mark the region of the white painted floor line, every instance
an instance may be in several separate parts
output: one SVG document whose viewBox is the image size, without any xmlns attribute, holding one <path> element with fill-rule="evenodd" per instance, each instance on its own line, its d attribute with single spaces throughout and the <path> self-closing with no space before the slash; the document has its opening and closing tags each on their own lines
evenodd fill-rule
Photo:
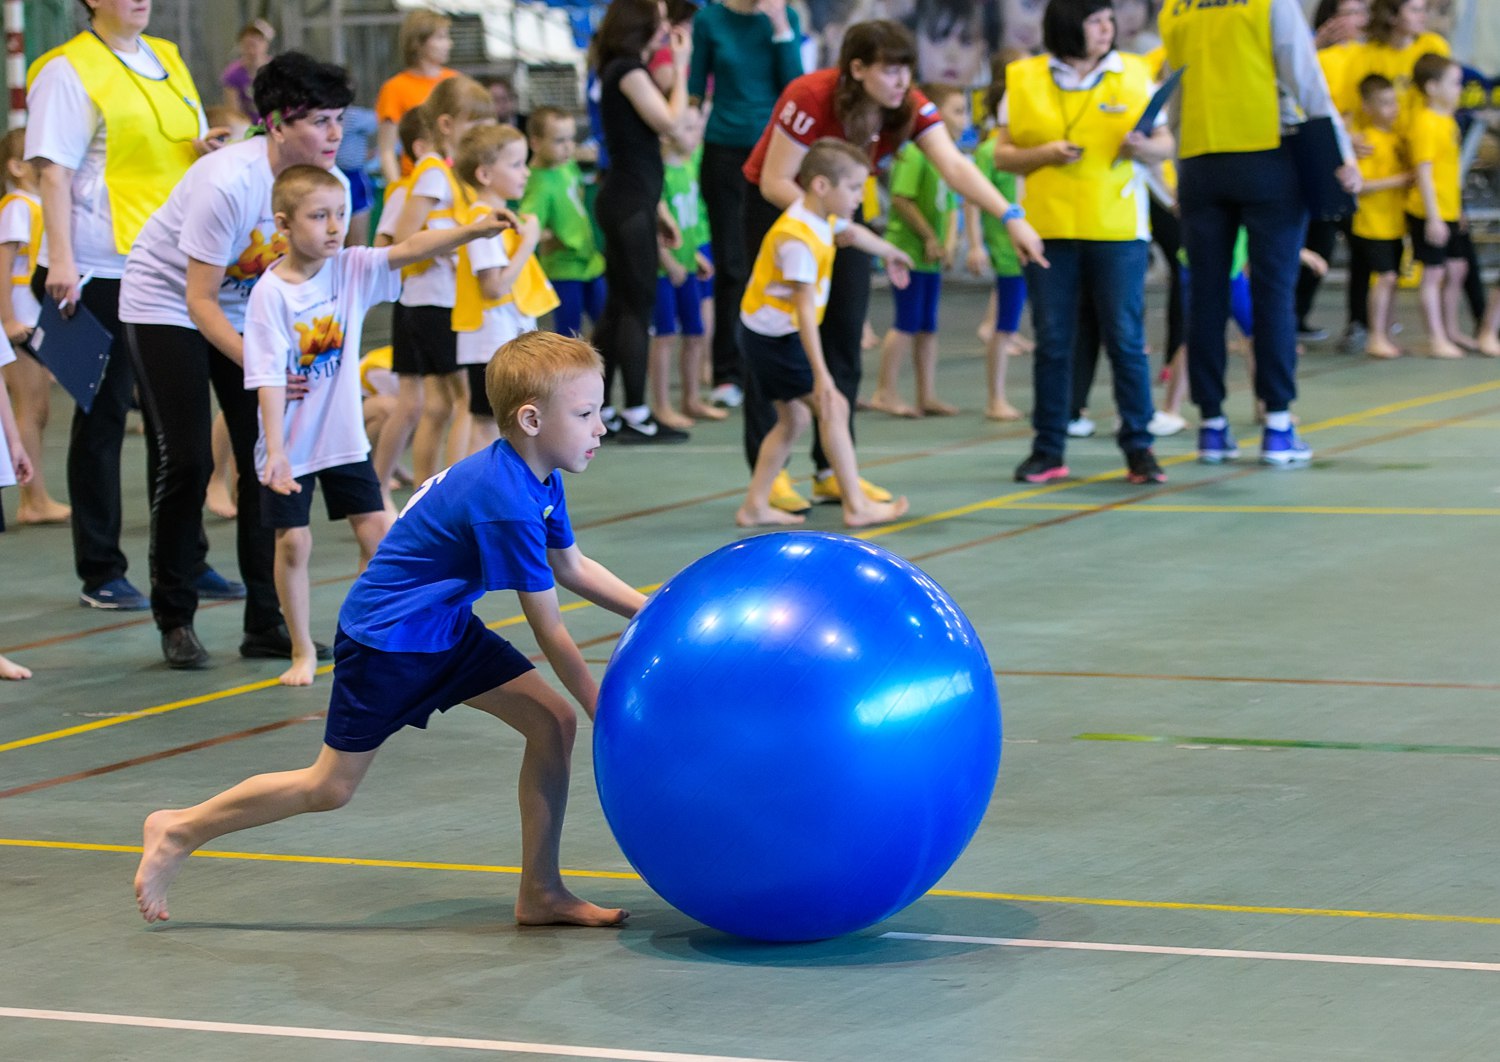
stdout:
<svg viewBox="0 0 1500 1062">
<path fill-rule="evenodd" d="M 1500 972 L 1500 963 L 1371 956 L 1180 947 L 1096 942 L 889 932 L 882 935 L 883 939 L 1041 949 L 1075 950 L 1175 956 L 1244 959 L 1487 972 Z"/>
<path fill-rule="evenodd" d="M 460 1049 L 503 1053 L 545 1055 L 572 1058 L 620 1060 L 627 1062 L 775 1062 L 779 1060 L 715 1055 L 608 1048 L 441 1036 L 427 1036 L 347 1030 L 174 1019 L 147 1016 L 6 1007 L 0 1007 L 0 1017 L 215 1033 Z"/>
</svg>

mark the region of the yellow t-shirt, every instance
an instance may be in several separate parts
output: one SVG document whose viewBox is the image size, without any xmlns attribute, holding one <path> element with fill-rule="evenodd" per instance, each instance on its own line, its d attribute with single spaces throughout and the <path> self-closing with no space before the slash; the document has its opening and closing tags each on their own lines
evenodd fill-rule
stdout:
<svg viewBox="0 0 1500 1062">
<path fill-rule="evenodd" d="M 1461 198 L 1459 130 L 1456 121 L 1451 115 L 1443 115 L 1424 107 L 1413 113 L 1406 130 L 1407 155 L 1414 170 L 1423 163 L 1430 163 L 1437 204 L 1441 219 L 1448 222 L 1458 221 L 1461 213 Z M 1413 216 L 1425 219 L 1427 215 L 1420 188 L 1414 184 L 1407 194 L 1406 211 Z"/>
<path fill-rule="evenodd" d="M 1408 189 L 1400 186 L 1360 195 L 1352 224 L 1353 235 L 1372 240 L 1400 240 L 1405 234 L 1405 214 Z M 1402 139 L 1398 133 L 1369 125 L 1355 128 L 1355 133 L 1363 138 L 1372 150 L 1371 156 L 1357 160 L 1361 175 L 1367 183 L 1396 176 L 1408 170 Z"/>
<path fill-rule="evenodd" d="M 1412 86 L 1411 75 L 1417 60 L 1429 53 L 1450 57 L 1451 49 L 1447 40 L 1435 33 L 1423 33 L 1403 49 L 1395 49 L 1380 43 L 1368 41 L 1352 46 L 1344 65 L 1342 90 L 1333 91 L 1335 102 L 1359 100 L 1359 83 L 1369 74 L 1378 74 L 1390 80 L 1396 88 L 1401 107 L 1397 128 L 1402 128 L 1423 105 L 1422 95 Z"/>
<path fill-rule="evenodd" d="M 1357 84 L 1350 85 L 1347 73 L 1355 49 L 1361 46 L 1359 42 L 1350 41 L 1334 45 L 1318 50 L 1317 59 L 1327 82 L 1335 109 L 1346 116 L 1358 113 L 1360 101 Z"/>
</svg>

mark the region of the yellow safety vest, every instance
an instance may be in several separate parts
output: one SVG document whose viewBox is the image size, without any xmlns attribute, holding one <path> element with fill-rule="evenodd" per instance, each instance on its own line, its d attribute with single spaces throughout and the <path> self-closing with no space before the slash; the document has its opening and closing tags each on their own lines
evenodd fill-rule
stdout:
<svg viewBox="0 0 1500 1062">
<path fill-rule="evenodd" d="M 1092 89 L 1065 92 L 1057 87 L 1046 54 L 1014 62 L 1006 68 L 1006 97 L 1010 101 L 1009 135 L 1017 147 L 1028 148 L 1065 138 L 1084 149 L 1078 162 L 1040 167 L 1025 177 L 1021 202 L 1034 228 L 1042 238 L 1123 241 L 1141 238 L 1139 194 L 1144 190 L 1132 164 L 1116 161 L 1121 143 L 1140 118 L 1150 98 L 1152 80 L 1149 63 L 1140 57 L 1121 53 L 1122 70 L 1106 72 Z"/>
<path fill-rule="evenodd" d="M 488 309 L 514 303 L 522 315 L 537 318 L 560 306 L 560 300 L 533 253 L 529 257 L 517 276 L 510 292 L 498 299 L 487 299 L 483 296 L 479 281 L 468 256 L 468 247 L 459 247 L 455 297 L 451 318 L 452 327 L 455 332 L 471 333 L 481 329 L 484 312 Z M 507 229 L 500 234 L 507 256 L 514 256 L 521 241 L 520 233 Z M 481 205 L 470 209 L 469 218 L 489 209 Z"/>
<path fill-rule="evenodd" d="M 37 265 L 37 261 L 43 236 L 43 217 L 41 204 L 32 197 L 18 193 L 12 193 L 0 198 L 0 214 L 14 201 L 20 200 L 27 204 L 30 218 L 29 229 L 29 242 L 27 253 L 28 271 L 24 274 L 14 274 L 11 281 L 14 286 L 29 286 Z"/>
<path fill-rule="evenodd" d="M 417 163 L 410 174 L 397 183 L 405 185 L 409 199 L 419 176 L 433 169 L 440 169 L 449 184 L 453 206 L 449 208 L 431 211 L 424 220 L 424 229 L 435 219 L 454 219 L 458 208 L 466 208 L 471 200 L 470 195 L 445 162 L 434 156 L 427 156 Z M 403 267 L 402 278 L 409 278 L 423 273 L 433 265 L 432 258 Z"/>
<path fill-rule="evenodd" d="M 35 59 L 27 74 L 28 90 L 41 68 L 60 55 L 70 61 L 91 101 L 105 119 L 105 162 L 104 179 L 112 217 L 116 251 L 126 255 L 148 218 L 162 203 L 198 156 L 192 142 L 200 135 L 201 102 L 191 77 L 175 45 L 163 39 L 143 36 L 138 40 L 154 54 L 167 73 L 160 81 L 136 74 L 92 32 L 85 32 Z"/>
<path fill-rule="evenodd" d="M 816 303 L 817 325 L 822 323 L 829 296 L 836 247 L 804 221 L 785 211 L 769 230 L 759 249 L 741 304 L 742 314 L 751 315 L 763 307 L 770 306 L 786 314 L 799 326 L 795 303 L 790 299 L 772 294 L 769 289 L 772 284 L 785 283 L 777 266 L 778 249 L 787 239 L 794 239 L 808 247 L 814 255 L 817 269 Z M 835 219 L 830 217 L 828 221 L 830 229 L 834 227 Z"/>
<path fill-rule="evenodd" d="M 1280 108 L 1271 36 L 1271 0 L 1165 0 L 1158 23 L 1171 68 L 1185 68 L 1180 89 L 1178 143 L 1178 157 L 1184 159 L 1212 153 L 1245 153 L 1276 149 L 1281 143 Z"/>
</svg>

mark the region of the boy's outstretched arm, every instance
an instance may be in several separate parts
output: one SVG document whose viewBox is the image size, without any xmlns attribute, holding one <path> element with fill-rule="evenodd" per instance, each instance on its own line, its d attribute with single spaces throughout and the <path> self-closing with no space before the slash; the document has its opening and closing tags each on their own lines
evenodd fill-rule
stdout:
<svg viewBox="0 0 1500 1062">
<path fill-rule="evenodd" d="M 558 583 L 568 590 L 597 605 L 628 619 L 633 617 L 646 602 L 645 596 L 623 581 L 603 565 L 585 556 L 576 544 L 565 549 L 548 551 L 549 562 Z"/>
<path fill-rule="evenodd" d="M 451 228 L 423 229 L 392 245 L 389 250 L 388 264 L 390 269 L 395 270 L 456 250 L 461 245 L 476 239 L 497 235 L 506 228 L 517 227 L 515 216 L 509 210 L 485 212 L 468 224 Z"/>
<path fill-rule="evenodd" d="M 517 592 L 524 615 L 537 640 L 538 644 L 559 680 L 584 710 L 590 719 L 594 718 L 598 689 L 597 684 L 564 622 L 555 589 L 535 592 Z"/>
</svg>

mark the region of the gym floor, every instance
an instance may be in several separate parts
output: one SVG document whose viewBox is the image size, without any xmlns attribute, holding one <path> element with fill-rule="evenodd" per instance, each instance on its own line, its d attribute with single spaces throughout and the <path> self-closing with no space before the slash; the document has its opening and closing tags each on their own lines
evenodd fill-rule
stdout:
<svg viewBox="0 0 1500 1062">
<path fill-rule="evenodd" d="M 974 287 L 947 295 L 940 387 L 964 414 L 916 422 L 861 415 L 861 454 L 868 477 L 912 497 L 912 519 L 862 535 L 915 560 L 951 591 L 987 641 L 1005 708 L 1005 752 L 993 805 L 973 843 L 934 892 L 880 926 L 821 944 L 767 946 L 729 938 L 675 913 L 635 878 L 606 830 L 593 789 L 587 724 L 581 730 L 563 858 L 580 895 L 635 912 L 622 930 L 514 928 L 518 739 L 488 717 L 461 708 L 389 743 L 351 807 L 230 836 L 188 862 L 172 891 L 171 923 L 146 927 L 130 896 L 144 814 L 193 803 L 252 773 L 303 766 L 317 752 L 329 678 L 304 691 L 276 686 L 277 664 L 238 658 L 239 605 L 205 606 L 197 630 L 215 658 L 207 671 L 168 672 L 149 616 L 79 609 L 66 528 L 17 528 L 0 540 L 0 651 L 35 669 L 32 681 L 0 684 L 0 1041 L 5 1059 L 447 1059 L 466 1049 L 514 1059 L 738 1060 L 1469 1059 L 1493 1056 L 1500 1029 L 1500 836 L 1492 800 L 1500 766 L 1494 556 L 1500 506 L 1500 362 L 1375 361 L 1313 346 L 1303 364 L 1302 430 L 1318 454 L 1310 471 L 1259 468 L 1244 371 L 1234 367 L 1231 416 L 1250 460 L 1217 468 L 1192 463 L 1192 430 L 1157 443 L 1171 482 L 1151 489 L 1123 484 L 1104 372 L 1095 397 L 1101 435 L 1071 445 L 1072 479 L 1037 489 L 1010 482 L 1030 433 L 981 419 L 983 356 L 973 332 L 985 295 Z M 741 534 L 731 525 L 743 478 L 737 418 L 670 449 L 605 449 L 587 474 L 569 479 L 570 509 L 585 551 L 645 587 Z M 346 525 L 316 526 L 313 615 L 326 636 L 354 572 L 355 549 Z M 567 613 L 574 636 L 601 671 L 622 623 L 593 607 Z M 135 582 L 147 584 L 146 500 L 132 488 L 124 530 Z M 512 595 L 491 595 L 478 611 L 534 653 Z M 68 416 L 56 413 L 45 461 L 60 485 Z M 213 562 L 233 574 L 232 527 L 210 521 Z M 128 438 L 126 483 L 143 483 L 142 437 Z M 1013 401 L 1029 406 L 1029 362 L 1012 364 Z M 838 530 L 837 509 L 820 506 L 807 526 Z M 1403 296 L 1408 341 L 1415 343 L 1414 297 Z M 890 319 L 887 296 L 875 293 L 876 328 Z M 1331 319 L 1342 293 L 1327 291 L 1321 309 Z"/>
</svg>

